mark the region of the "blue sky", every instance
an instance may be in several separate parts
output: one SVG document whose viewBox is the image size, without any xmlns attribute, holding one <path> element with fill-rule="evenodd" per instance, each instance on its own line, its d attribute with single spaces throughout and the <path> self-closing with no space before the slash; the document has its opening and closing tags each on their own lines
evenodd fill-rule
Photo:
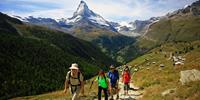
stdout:
<svg viewBox="0 0 200 100">
<path fill-rule="evenodd" d="M 198 0 L 83 0 L 86 2 L 90 9 L 97 13 L 106 19 L 110 21 L 122 22 L 123 21 L 133 21 L 137 19 L 139 20 L 143 20 L 148 19 L 151 17 L 162 16 L 168 13 L 178 9 L 182 8 L 186 5 L 190 5 L 193 2 Z M 73 13 L 76 9 L 78 5 L 80 2 L 80 0 L 1 0 L 0 5 L 0 11 L 6 13 L 10 15 L 16 15 L 24 17 L 29 16 L 39 17 L 52 18 L 58 19 L 61 18 L 67 18 L 72 17 Z"/>
</svg>

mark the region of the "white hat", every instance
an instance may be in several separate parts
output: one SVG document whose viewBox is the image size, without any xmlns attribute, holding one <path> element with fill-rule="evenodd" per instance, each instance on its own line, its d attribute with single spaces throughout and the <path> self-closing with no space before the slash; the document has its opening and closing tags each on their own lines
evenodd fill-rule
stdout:
<svg viewBox="0 0 200 100">
<path fill-rule="evenodd" d="M 114 68 L 115 68 L 112 64 L 110 67 L 111 69 Z"/>
<path fill-rule="evenodd" d="M 77 63 L 73 63 L 69 69 L 77 69 L 78 71 L 79 67 L 78 69 L 78 64 Z"/>
</svg>

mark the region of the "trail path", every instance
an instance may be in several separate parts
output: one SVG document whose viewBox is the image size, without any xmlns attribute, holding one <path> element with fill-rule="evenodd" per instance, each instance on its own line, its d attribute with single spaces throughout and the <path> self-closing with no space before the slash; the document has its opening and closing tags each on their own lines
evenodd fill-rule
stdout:
<svg viewBox="0 0 200 100">
<path fill-rule="evenodd" d="M 143 94 L 143 90 L 140 90 L 139 87 L 134 86 L 131 82 L 130 84 L 130 88 L 131 88 L 128 92 L 129 95 L 124 95 L 124 88 L 123 90 L 124 86 L 123 84 L 120 80 L 119 85 L 120 90 L 119 93 L 119 99 L 117 100 L 136 100 L 140 98 L 142 98 Z M 114 95 L 114 100 L 116 100 L 117 95 Z M 104 97 L 102 97 L 102 100 L 104 100 Z M 95 99 L 93 100 L 97 100 L 99 99 Z M 109 98 L 110 100 L 110 97 Z"/>
</svg>

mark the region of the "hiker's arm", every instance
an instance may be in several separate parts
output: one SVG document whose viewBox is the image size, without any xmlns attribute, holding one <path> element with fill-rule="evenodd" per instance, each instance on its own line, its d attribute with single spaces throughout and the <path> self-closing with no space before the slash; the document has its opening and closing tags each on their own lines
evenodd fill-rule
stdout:
<svg viewBox="0 0 200 100">
<path fill-rule="evenodd" d="M 122 78 L 121 81 L 123 84 L 124 80 L 124 74 L 122 74 Z"/>
<path fill-rule="evenodd" d="M 117 87 L 118 89 L 119 81 L 119 73 L 117 69 Z"/>
<path fill-rule="evenodd" d="M 84 95 L 84 81 L 81 81 L 81 85 L 80 90 L 81 88 L 81 94 Z"/>
<path fill-rule="evenodd" d="M 84 78 L 82 74 L 80 76 L 80 83 L 81 87 L 80 85 L 81 93 L 83 96 L 84 94 Z"/>
<path fill-rule="evenodd" d="M 68 85 L 68 80 L 66 78 L 65 82 L 64 93 L 68 92 L 67 91 Z"/>
<path fill-rule="evenodd" d="M 108 89 L 111 94 L 111 88 L 112 90 L 111 85 L 109 81 L 109 79 L 107 79 Z"/>
<path fill-rule="evenodd" d="M 64 93 L 68 92 L 67 91 L 68 86 L 69 88 L 68 80 L 69 82 L 69 71 L 66 76 L 65 82 L 64 85 Z"/>
</svg>

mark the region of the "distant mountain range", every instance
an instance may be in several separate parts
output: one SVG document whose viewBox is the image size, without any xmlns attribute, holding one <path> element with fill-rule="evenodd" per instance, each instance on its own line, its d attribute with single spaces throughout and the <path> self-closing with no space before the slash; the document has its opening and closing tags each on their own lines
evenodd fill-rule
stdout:
<svg viewBox="0 0 200 100">
<path fill-rule="evenodd" d="M 121 52 L 127 52 L 136 51 L 136 44 L 140 47 L 146 47 L 150 48 L 154 45 L 162 43 L 168 38 L 175 41 L 178 40 L 183 40 L 187 37 L 180 39 L 185 35 L 181 35 L 175 36 L 171 34 L 175 33 L 178 34 L 178 32 L 183 32 L 182 26 L 171 26 L 173 21 L 181 18 L 184 20 L 180 20 L 181 23 L 185 22 L 185 26 L 187 26 L 187 23 L 197 23 L 197 26 L 194 26 L 195 24 L 187 27 L 197 27 L 199 22 L 194 20 L 198 19 L 199 11 L 199 1 L 193 3 L 192 5 L 186 6 L 182 9 L 177 10 L 160 17 L 153 17 L 148 20 L 136 20 L 132 22 L 125 24 L 125 25 L 120 23 L 107 21 L 103 17 L 89 9 L 88 5 L 83 1 L 81 1 L 76 10 L 71 18 L 51 19 L 53 18 L 35 18 L 31 16 L 23 18 L 16 16 L 15 17 L 25 22 L 33 24 L 39 25 L 58 30 L 66 32 L 74 36 L 91 42 L 101 48 L 102 51 L 114 59 L 124 59 L 121 61 L 126 61 L 132 59 L 132 57 L 126 60 L 124 60 L 126 56 L 132 56 L 129 54 L 125 54 Z M 187 16 L 197 16 L 192 18 Z M 174 27 L 178 29 L 173 31 Z M 135 48 L 130 50 L 127 48 Z M 192 30 L 188 33 L 190 33 L 195 30 Z M 187 34 L 188 37 L 192 34 Z M 195 38 L 192 35 L 192 40 Z M 135 42 L 137 37 L 137 44 Z M 189 29 L 184 31 L 187 31 L 191 29 Z"/>
<path fill-rule="evenodd" d="M 31 16 L 23 18 L 19 16 L 13 16 L 16 18 L 20 19 L 20 20 L 29 24 L 33 24 L 47 27 L 51 29 L 54 29 L 68 33 L 78 38 L 89 41 L 101 48 L 101 50 L 109 56 L 116 60 L 120 62 L 125 62 L 126 60 L 125 59 L 127 58 L 122 57 L 120 53 L 118 54 L 117 52 L 135 42 L 135 37 L 142 36 L 147 28 L 150 24 L 159 20 L 159 18 L 152 18 L 149 20 L 142 21 L 136 20 L 135 22 L 131 22 L 126 25 L 123 25 L 119 23 L 107 21 L 103 17 L 89 9 L 88 5 L 83 1 L 81 1 L 76 10 L 71 18 L 51 19 L 53 18 L 40 18 L 42 17 L 36 18 L 32 16 Z"/>
<path fill-rule="evenodd" d="M 40 18 L 42 17 L 36 18 L 32 16 L 31 16 L 23 18 L 19 16 L 13 16 L 24 22 L 32 23 L 33 24 L 45 26 L 51 28 L 56 29 L 67 32 L 75 30 L 78 27 L 85 27 L 83 26 L 99 28 L 114 32 L 118 32 L 124 35 L 129 36 L 135 37 L 140 36 L 143 30 L 146 29 L 147 26 L 152 23 L 159 20 L 160 19 L 155 17 L 148 20 L 143 21 L 137 20 L 135 22 L 131 22 L 126 25 L 121 25 L 120 23 L 107 21 L 103 17 L 89 9 L 89 8 L 85 2 L 83 1 L 82 0 L 78 6 L 77 10 L 76 10 L 71 18 L 51 19 L 53 18 Z"/>
</svg>

